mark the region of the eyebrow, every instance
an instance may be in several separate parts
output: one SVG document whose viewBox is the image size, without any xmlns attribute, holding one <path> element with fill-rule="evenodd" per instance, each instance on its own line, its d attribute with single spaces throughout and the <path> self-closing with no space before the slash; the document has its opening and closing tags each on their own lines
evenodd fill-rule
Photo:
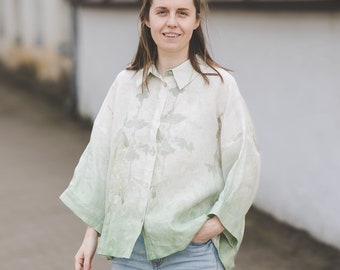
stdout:
<svg viewBox="0 0 340 270">
<path fill-rule="evenodd" d="M 176 10 L 181 11 L 190 11 L 190 9 L 188 8 L 179 8 Z M 155 7 L 155 9 L 169 9 L 167 7 L 161 6 L 157 6 L 159 7 Z"/>
<path fill-rule="evenodd" d="M 186 8 L 180 8 L 177 10 L 182 11 L 190 11 L 190 9 Z"/>
</svg>

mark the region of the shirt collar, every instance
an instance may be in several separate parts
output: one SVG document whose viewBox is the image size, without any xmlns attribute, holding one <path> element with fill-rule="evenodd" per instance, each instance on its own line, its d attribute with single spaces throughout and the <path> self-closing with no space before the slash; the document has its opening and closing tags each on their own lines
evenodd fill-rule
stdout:
<svg viewBox="0 0 340 270">
<path fill-rule="evenodd" d="M 178 66 L 165 72 L 172 72 L 173 75 L 177 85 L 180 90 L 182 90 L 192 81 L 200 74 L 196 71 L 195 71 L 191 64 L 190 60 L 187 60 Z M 136 84 L 139 88 L 142 84 L 143 80 L 143 70 L 139 70 L 136 75 Z M 147 76 L 150 76 L 151 74 L 156 77 L 161 78 L 161 76 L 158 71 L 154 64 L 149 69 Z M 201 64 L 201 60 L 200 62 L 201 68 L 203 68 Z"/>
<path fill-rule="evenodd" d="M 200 74 L 196 71 L 195 71 L 191 64 L 190 60 L 185 61 L 185 62 L 178 66 L 173 69 L 172 70 L 174 77 L 179 89 L 182 90 L 192 81 Z"/>
</svg>

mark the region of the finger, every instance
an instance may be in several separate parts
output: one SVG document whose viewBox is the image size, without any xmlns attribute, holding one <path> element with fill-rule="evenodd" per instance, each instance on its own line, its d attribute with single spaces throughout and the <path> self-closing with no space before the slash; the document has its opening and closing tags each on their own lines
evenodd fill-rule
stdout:
<svg viewBox="0 0 340 270">
<path fill-rule="evenodd" d="M 83 264 L 81 263 L 77 263 L 76 261 L 75 266 L 75 270 L 83 270 Z"/>
<path fill-rule="evenodd" d="M 84 259 L 82 258 L 75 258 L 75 270 L 83 270 L 84 264 Z"/>
<path fill-rule="evenodd" d="M 92 262 L 90 257 L 86 257 L 84 261 L 84 263 L 83 270 L 91 270 L 91 266 Z"/>
</svg>

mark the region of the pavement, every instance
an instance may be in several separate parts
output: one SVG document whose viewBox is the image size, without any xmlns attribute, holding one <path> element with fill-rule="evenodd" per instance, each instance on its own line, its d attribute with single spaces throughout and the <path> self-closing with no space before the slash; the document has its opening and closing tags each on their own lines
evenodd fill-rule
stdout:
<svg viewBox="0 0 340 270">
<path fill-rule="evenodd" d="M 58 197 L 67 186 L 73 173 L 74 168 L 90 137 L 90 126 L 72 118 L 59 107 L 36 93 L 0 82 L 0 229 L 0 270 L 64 270 L 73 269 L 73 257 L 81 242 L 86 226 L 59 201 Z M 281 223 L 253 207 L 248 214 L 245 237 L 236 261 L 236 270 L 340 270 L 340 251 L 315 240 L 306 233 Z M 110 269 L 110 264 L 104 257 L 96 255 L 93 270 Z"/>
</svg>

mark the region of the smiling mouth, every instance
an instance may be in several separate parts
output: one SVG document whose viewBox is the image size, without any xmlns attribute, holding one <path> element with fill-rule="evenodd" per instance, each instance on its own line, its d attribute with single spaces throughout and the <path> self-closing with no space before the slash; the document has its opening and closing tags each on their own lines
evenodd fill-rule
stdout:
<svg viewBox="0 0 340 270">
<path fill-rule="evenodd" d="M 180 34 L 174 33 L 163 33 L 163 36 L 170 38 L 175 38 L 181 36 Z"/>
</svg>

